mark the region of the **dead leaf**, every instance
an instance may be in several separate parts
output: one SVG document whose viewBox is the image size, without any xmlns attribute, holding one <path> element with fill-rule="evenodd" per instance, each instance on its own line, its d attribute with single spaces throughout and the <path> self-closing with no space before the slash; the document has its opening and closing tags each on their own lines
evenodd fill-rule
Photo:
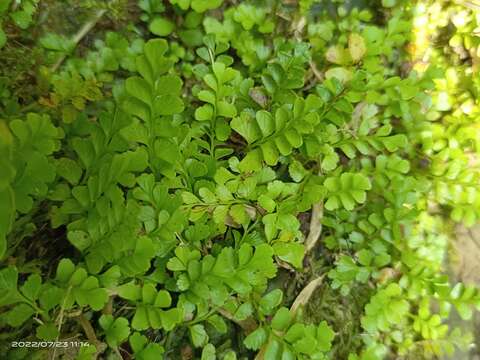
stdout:
<svg viewBox="0 0 480 360">
<path fill-rule="evenodd" d="M 340 65 L 345 64 L 346 61 L 345 50 L 342 46 L 338 45 L 334 45 L 334 46 L 329 47 L 326 53 L 326 58 L 329 62 Z"/>
<path fill-rule="evenodd" d="M 354 33 L 353 33 L 349 35 L 348 44 L 348 49 L 351 57 L 354 63 L 355 63 L 361 60 L 364 56 L 366 52 L 366 47 L 365 42 L 362 36 L 358 34 Z"/>
<path fill-rule="evenodd" d="M 302 306 L 305 306 L 308 302 L 315 290 L 321 285 L 324 275 L 322 275 L 313 280 L 303 288 L 301 292 L 299 293 L 291 307 L 290 310 L 294 315 L 298 309 Z"/>
<path fill-rule="evenodd" d="M 322 225 L 321 221 L 323 217 L 323 201 L 313 205 L 312 212 L 310 223 L 309 232 L 307 237 L 305 241 L 305 252 L 307 253 L 311 251 L 315 246 L 320 238 L 322 229 Z"/>
</svg>

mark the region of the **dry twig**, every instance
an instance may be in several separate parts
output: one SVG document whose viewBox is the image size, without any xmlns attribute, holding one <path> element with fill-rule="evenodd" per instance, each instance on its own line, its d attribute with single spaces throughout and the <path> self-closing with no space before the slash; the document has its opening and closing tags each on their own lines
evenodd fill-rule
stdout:
<svg viewBox="0 0 480 360">
<path fill-rule="evenodd" d="M 75 45 L 76 46 L 88 33 L 96 24 L 101 18 L 105 13 L 106 11 L 105 9 L 101 9 L 97 11 L 92 19 L 86 22 L 73 38 L 72 41 Z M 51 72 L 55 72 L 61 65 L 67 56 L 63 54 L 51 68 Z"/>
</svg>

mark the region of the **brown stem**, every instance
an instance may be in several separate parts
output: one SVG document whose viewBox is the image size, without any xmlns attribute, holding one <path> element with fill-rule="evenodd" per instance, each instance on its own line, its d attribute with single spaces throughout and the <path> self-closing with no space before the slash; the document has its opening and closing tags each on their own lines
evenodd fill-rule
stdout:
<svg viewBox="0 0 480 360">
<path fill-rule="evenodd" d="M 323 82 L 325 79 L 324 75 L 323 74 L 317 67 L 314 61 L 312 59 L 309 63 L 310 68 L 315 77 L 319 82 Z"/>
<path fill-rule="evenodd" d="M 102 310 L 102 313 L 107 315 L 111 315 L 113 311 L 113 296 L 110 296 L 108 302 L 107 302 Z"/>
<path fill-rule="evenodd" d="M 82 313 L 77 318 L 84 331 L 85 334 L 90 343 L 96 346 L 99 342 L 97 338 L 96 339 L 95 331 L 92 326 L 89 320 Z"/>
</svg>

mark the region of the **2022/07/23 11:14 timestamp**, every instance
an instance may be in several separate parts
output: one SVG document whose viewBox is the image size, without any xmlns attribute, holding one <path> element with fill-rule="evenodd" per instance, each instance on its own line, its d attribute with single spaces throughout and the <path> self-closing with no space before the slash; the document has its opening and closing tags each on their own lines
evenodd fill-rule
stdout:
<svg viewBox="0 0 480 360">
<path fill-rule="evenodd" d="M 13 341 L 11 343 L 11 347 L 14 348 L 61 348 L 80 347 L 89 346 L 91 343 L 84 341 Z"/>
</svg>

